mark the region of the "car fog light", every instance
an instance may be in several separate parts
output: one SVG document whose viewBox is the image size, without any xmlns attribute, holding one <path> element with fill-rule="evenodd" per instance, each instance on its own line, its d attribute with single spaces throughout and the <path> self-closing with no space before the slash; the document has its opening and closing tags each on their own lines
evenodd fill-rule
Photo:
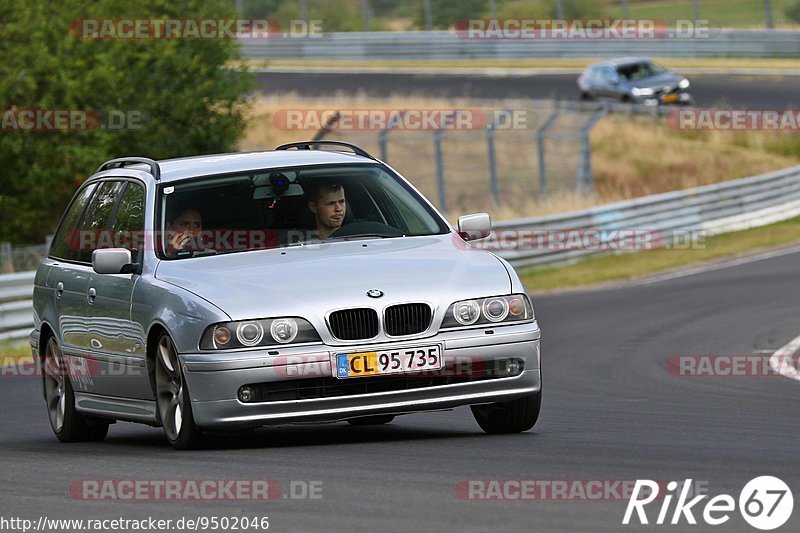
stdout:
<svg viewBox="0 0 800 533">
<path fill-rule="evenodd" d="M 505 376 L 509 377 L 512 376 L 516 376 L 520 374 L 522 370 L 522 361 L 515 359 L 510 359 L 505 361 L 501 365 L 501 373 Z"/>
<path fill-rule="evenodd" d="M 238 397 L 239 401 L 243 403 L 247 403 L 252 402 L 255 396 L 255 390 L 250 386 L 244 386 L 239 389 L 238 393 Z"/>
<path fill-rule="evenodd" d="M 493 299 L 489 299 L 484 302 L 483 311 L 487 319 L 493 322 L 499 322 L 503 320 L 508 316 L 509 310 L 509 305 L 504 298 L 494 298 Z"/>
<path fill-rule="evenodd" d="M 260 343 L 263 337 L 264 333 L 263 327 L 257 322 L 243 322 L 238 325 L 236 331 L 237 338 L 242 345 L 247 346 L 254 346 Z"/>
<path fill-rule="evenodd" d="M 274 340 L 280 343 L 288 343 L 295 339 L 298 333 L 298 325 L 295 319 L 288 318 L 283 319 L 278 319 L 273 321 L 270 328 L 270 332 Z"/>
<path fill-rule="evenodd" d="M 475 323 L 480 317 L 480 308 L 477 302 L 470 300 L 468 301 L 460 302 L 456 304 L 453 313 L 456 320 L 463 325 L 470 325 Z"/>
<path fill-rule="evenodd" d="M 219 327 L 214 330 L 214 340 L 217 345 L 225 345 L 230 341 L 231 337 L 231 333 L 229 329 L 225 327 Z"/>
</svg>

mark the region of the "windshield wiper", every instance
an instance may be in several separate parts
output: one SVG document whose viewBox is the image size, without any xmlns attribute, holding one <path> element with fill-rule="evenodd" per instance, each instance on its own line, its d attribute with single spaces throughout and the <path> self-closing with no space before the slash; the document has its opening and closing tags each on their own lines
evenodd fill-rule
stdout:
<svg viewBox="0 0 800 533">
<path fill-rule="evenodd" d="M 367 233 L 362 234 L 346 235 L 345 236 L 333 237 L 323 240 L 332 241 L 345 241 L 362 239 L 371 238 L 388 238 L 405 237 L 405 234 L 399 234 L 393 235 L 389 234 Z"/>
</svg>

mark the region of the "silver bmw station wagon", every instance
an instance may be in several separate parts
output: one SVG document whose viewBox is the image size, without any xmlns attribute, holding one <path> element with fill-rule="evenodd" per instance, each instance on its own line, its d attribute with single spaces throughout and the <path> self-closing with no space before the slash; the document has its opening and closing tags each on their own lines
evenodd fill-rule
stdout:
<svg viewBox="0 0 800 533">
<path fill-rule="evenodd" d="M 205 430 L 239 430 L 277 424 L 346 421 L 354 425 L 385 424 L 397 415 L 470 406 L 479 426 L 489 434 L 528 431 L 537 421 L 541 405 L 540 332 L 527 292 L 510 264 L 478 246 L 491 232 L 488 214 L 463 215 L 454 230 L 418 190 L 387 165 L 352 144 L 330 141 L 310 141 L 279 146 L 275 151 L 214 155 L 157 161 L 135 157 L 107 161 L 80 187 L 62 218 L 48 255 L 36 272 L 34 295 L 35 328 L 29 339 L 42 374 L 43 394 L 54 433 L 63 442 L 104 439 L 112 422 L 127 421 L 162 426 L 170 443 L 179 450 L 196 446 Z"/>
</svg>

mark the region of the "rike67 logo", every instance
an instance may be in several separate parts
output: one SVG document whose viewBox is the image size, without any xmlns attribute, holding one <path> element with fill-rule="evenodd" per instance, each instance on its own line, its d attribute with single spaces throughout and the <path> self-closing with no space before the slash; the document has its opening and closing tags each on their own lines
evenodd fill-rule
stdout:
<svg viewBox="0 0 800 533">
<path fill-rule="evenodd" d="M 644 525 L 649 524 L 653 517 L 648 515 L 645 507 L 658 499 L 661 503 L 655 523 L 659 525 L 667 524 L 676 525 L 684 522 L 693 525 L 698 523 L 695 514 L 709 525 L 722 525 L 730 520 L 737 507 L 737 502 L 732 495 L 724 494 L 718 495 L 701 504 L 709 495 L 703 494 L 689 499 L 692 480 L 688 479 L 681 486 L 675 480 L 668 483 L 664 494 L 660 494 L 658 490 L 664 486 L 652 480 L 637 480 L 627 506 L 622 524 L 638 523 Z M 760 530 L 773 530 L 785 524 L 792 514 L 793 506 L 793 495 L 788 485 L 778 478 L 771 476 L 760 476 L 749 481 L 740 492 L 738 499 L 738 511 L 749 525 Z M 677 498 L 674 508 L 671 503 Z"/>
</svg>

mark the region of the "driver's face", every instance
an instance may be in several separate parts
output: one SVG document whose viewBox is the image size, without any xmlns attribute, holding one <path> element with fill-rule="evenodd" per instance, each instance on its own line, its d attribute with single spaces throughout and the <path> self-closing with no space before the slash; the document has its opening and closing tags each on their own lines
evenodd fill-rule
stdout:
<svg viewBox="0 0 800 533">
<path fill-rule="evenodd" d="M 336 191 L 326 191 L 322 192 L 316 202 L 309 202 L 309 207 L 316 217 L 318 229 L 321 233 L 326 233 L 325 237 L 340 227 L 344 219 L 346 208 L 344 189 L 340 188 Z"/>
</svg>

